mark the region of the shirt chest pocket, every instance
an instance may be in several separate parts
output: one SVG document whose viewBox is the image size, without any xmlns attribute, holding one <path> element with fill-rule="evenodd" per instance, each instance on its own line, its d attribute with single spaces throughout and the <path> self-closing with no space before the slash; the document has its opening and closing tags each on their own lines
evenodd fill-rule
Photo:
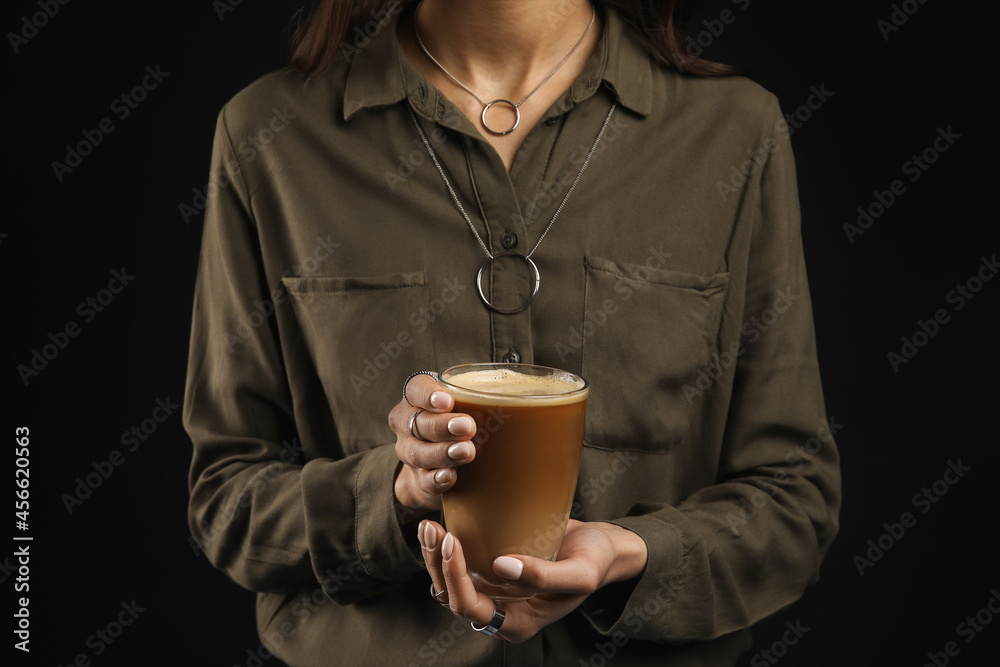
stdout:
<svg viewBox="0 0 1000 667">
<path fill-rule="evenodd" d="M 361 451 L 391 441 L 387 420 L 388 412 L 399 401 L 402 382 L 413 370 L 437 369 L 429 333 L 414 329 L 410 321 L 415 313 L 427 308 L 428 296 L 426 277 L 422 271 L 364 278 L 319 277 L 302 278 L 286 277 L 283 282 L 290 296 L 301 338 L 329 403 L 341 442 L 347 451 Z"/>
<path fill-rule="evenodd" d="M 591 383 L 585 441 L 593 447 L 661 452 L 669 451 L 691 436 L 692 414 L 700 402 L 689 400 L 698 375 L 710 364 L 713 352 L 717 352 L 721 315 L 731 275 L 727 272 L 706 276 L 620 263 L 589 256 L 586 260 L 586 311 L 593 326 L 584 326 L 583 374 Z M 599 311 L 605 318 L 591 316 Z"/>
</svg>

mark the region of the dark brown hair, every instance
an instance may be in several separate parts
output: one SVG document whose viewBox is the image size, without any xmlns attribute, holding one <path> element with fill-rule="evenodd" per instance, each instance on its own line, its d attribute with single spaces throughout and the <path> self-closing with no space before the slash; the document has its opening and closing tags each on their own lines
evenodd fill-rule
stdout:
<svg viewBox="0 0 1000 667">
<path fill-rule="evenodd" d="M 340 56 L 349 58 L 357 49 L 350 35 L 353 31 L 360 41 L 367 37 L 361 28 L 399 11 L 414 0 L 314 0 L 312 10 L 307 13 L 304 8 L 298 15 L 298 24 L 292 38 L 290 58 L 291 65 L 309 75 L 323 72 Z M 721 76 L 744 73 L 742 69 L 696 57 L 685 47 L 687 23 L 693 12 L 693 3 L 685 0 L 592 0 L 596 5 L 615 9 L 627 24 L 635 30 L 658 59 L 677 70 L 700 76 Z"/>
</svg>

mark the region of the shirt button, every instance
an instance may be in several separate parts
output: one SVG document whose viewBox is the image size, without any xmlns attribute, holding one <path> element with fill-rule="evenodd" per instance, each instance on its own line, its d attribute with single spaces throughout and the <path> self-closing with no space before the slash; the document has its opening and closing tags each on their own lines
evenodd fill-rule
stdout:
<svg viewBox="0 0 1000 667">
<path fill-rule="evenodd" d="M 518 352 L 512 348 L 508 352 L 503 358 L 503 361 L 506 363 L 513 364 L 520 363 L 521 358 Z"/>
<path fill-rule="evenodd" d="M 506 231 L 501 238 L 501 243 L 504 248 L 508 250 L 516 246 L 517 242 L 517 235 L 510 231 Z"/>
<path fill-rule="evenodd" d="M 554 117 L 547 119 L 545 122 L 547 126 L 551 126 L 557 123 L 558 121 L 558 117 Z"/>
</svg>

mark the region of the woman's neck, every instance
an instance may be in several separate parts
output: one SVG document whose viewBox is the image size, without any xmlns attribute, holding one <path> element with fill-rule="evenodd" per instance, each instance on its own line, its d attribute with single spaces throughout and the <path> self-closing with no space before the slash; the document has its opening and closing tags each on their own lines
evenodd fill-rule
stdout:
<svg viewBox="0 0 1000 667">
<path fill-rule="evenodd" d="M 427 49 L 449 72 L 482 97 L 489 99 L 501 97 L 518 99 L 546 77 L 580 39 L 590 22 L 594 10 L 589 0 L 423 0 L 416 14 L 417 26 L 422 40 Z"/>
</svg>

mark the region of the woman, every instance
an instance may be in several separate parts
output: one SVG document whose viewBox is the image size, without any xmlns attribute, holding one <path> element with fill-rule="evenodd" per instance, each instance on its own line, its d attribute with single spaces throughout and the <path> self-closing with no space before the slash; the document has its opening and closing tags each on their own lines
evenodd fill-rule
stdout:
<svg viewBox="0 0 1000 667">
<path fill-rule="evenodd" d="M 824 414 L 800 236 L 794 168 L 786 128 L 774 97 L 748 80 L 684 53 L 673 2 L 581 1 L 424 0 L 421 5 L 323 1 L 297 34 L 292 67 L 263 77 L 236 96 L 220 114 L 212 160 L 220 187 L 208 206 L 195 305 L 184 422 L 194 442 L 190 513 L 193 536 L 215 565 L 258 595 L 258 627 L 264 646 L 290 665 L 509 664 L 731 665 L 750 645 L 749 625 L 797 599 L 813 579 L 836 531 L 840 498 L 837 452 Z M 538 363 L 581 373 L 592 385 L 574 517 L 556 563 L 512 554 L 494 563 L 495 574 L 540 593 L 530 600 L 496 606 L 467 578 L 461 544 L 434 520 L 441 497 L 475 456 L 474 426 L 433 378 L 418 371 L 489 359 Z"/>
</svg>

